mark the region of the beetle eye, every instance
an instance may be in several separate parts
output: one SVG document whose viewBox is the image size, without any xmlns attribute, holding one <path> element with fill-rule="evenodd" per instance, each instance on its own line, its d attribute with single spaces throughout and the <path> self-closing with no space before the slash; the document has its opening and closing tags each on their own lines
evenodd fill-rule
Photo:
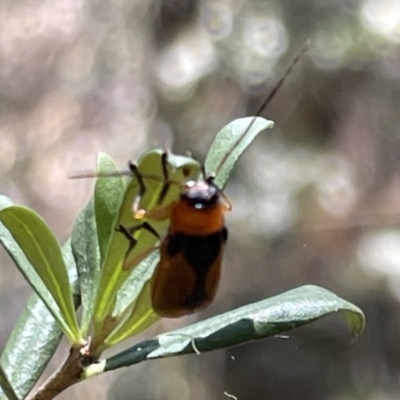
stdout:
<svg viewBox="0 0 400 400">
<path fill-rule="evenodd" d="M 207 180 L 205 180 L 208 185 L 212 185 L 212 186 L 214 185 L 215 175 L 216 174 L 211 174 L 205 179 Z"/>
</svg>

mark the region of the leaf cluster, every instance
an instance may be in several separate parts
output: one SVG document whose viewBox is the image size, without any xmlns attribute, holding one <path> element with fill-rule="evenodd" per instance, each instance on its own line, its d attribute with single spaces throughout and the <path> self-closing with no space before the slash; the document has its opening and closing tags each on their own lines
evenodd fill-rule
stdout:
<svg viewBox="0 0 400 400">
<path fill-rule="evenodd" d="M 33 398 L 38 399 L 50 398 L 78 381 L 103 372 L 135 364 L 144 360 L 196 352 L 204 352 L 274 335 L 291 330 L 329 314 L 344 310 L 354 335 L 360 334 L 365 324 L 361 310 L 324 289 L 312 286 L 301 287 L 264 301 L 246 306 L 187 327 L 149 339 L 107 359 L 99 359 L 104 350 L 145 330 L 160 318 L 152 309 L 150 285 L 152 276 L 159 259 L 158 251 L 154 249 L 159 239 L 142 228 L 133 232 L 134 245 L 118 230 L 120 226 L 133 228 L 141 223 L 132 214 L 132 204 L 140 194 L 140 185 L 134 176 L 125 184 L 112 159 L 104 154 L 99 154 L 97 161 L 97 177 L 93 197 L 78 217 L 69 240 L 61 248 L 54 235 L 43 219 L 32 210 L 25 207 L 14 205 L 10 199 L 0 195 L 0 241 L 35 292 L 15 328 L 1 357 L 0 372 L 1 399 L 24 399 L 40 376 L 64 333 L 71 345 L 71 354 L 59 371 L 45 384 Z M 258 133 L 273 126 L 272 122 L 259 117 L 238 119 L 229 124 L 218 134 L 207 156 L 204 167 L 207 175 L 216 172 L 215 182 L 220 188 L 224 188 L 234 164 Z M 140 200 L 141 208 L 150 209 L 156 205 L 164 185 L 160 149 L 146 153 L 136 165 L 144 178 L 146 190 Z M 168 172 L 170 179 L 176 182 L 199 178 L 201 167 L 193 158 L 170 154 L 168 158 Z M 180 187 L 171 184 L 162 204 L 168 204 L 179 196 Z M 153 228 L 162 236 L 168 225 L 168 221 L 152 222 Z M 236 141 L 252 122 L 243 140 Z"/>
</svg>

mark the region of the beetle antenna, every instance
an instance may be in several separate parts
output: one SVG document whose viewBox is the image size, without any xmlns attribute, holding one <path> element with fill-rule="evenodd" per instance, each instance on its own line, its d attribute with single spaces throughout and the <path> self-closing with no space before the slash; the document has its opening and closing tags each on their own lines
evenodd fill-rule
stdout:
<svg viewBox="0 0 400 400">
<path fill-rule="evenodd" d="M 303 45 L 283 75 L 279 80 L 269 95 L 265 99 L 261 104 L 254 117 L 260 116 L 263 111 L 267 106 L 279 90 L 288 76 L 289 76 L 295 66 L 298 62 L 302 56 L 309 48 L 311 44 L 311 40 L 309 38 Z"/>
<path fill-rule="evenodd" d="M 98 173 L 94 171 L 85 171 L 74 174 L 68 177 L 70 179 L 82 179 L 89 178 L 110 177 L 129 176 L 133 175 L 132 171 L 128 170 L 122 170 L 120 171 L 108 173 Z"/>
<path fill-rule="evenodd" d="M 137 177 L 140 175 L 140 179 L 148 179 L 158 181 L 164 181 L 164 178 L 153 174 L 149 174 L 141 173 L 133 162 L 128 161 L 129 170 L 122 170 L 114 172 L 107 173 L 107 172 L 103 173 L 99 173 L 94 171 L 85 171 L 72 175 L 67 178 L 72 179 L 76 179 L 95 178 L 128 176 L 129 177 Z M 167 182 L 179 185 L 179 183 L 169 179 L 168 178 Z"/>
<path fill-rule="evenodd" d="M 220 162 L 214 174 L 217 175 L 222 167 L 225 163 L 231 153 L 241 142 L 246 136 L 254 124 L 256 120 L 261 114 L 274 97 L 281 87 L 286 79 L 290 74 L 295 66 L 298 62 L 302 56 L 309 48 L 311 43 L 309 38 L 303 45 L 291 63 L 277 83 L 269 94 L 264 100 L 259 107 L 255 115 L 246 129 L 243 133 L 234 143 L 231 148 L 224 156 Z"/>
</svg>

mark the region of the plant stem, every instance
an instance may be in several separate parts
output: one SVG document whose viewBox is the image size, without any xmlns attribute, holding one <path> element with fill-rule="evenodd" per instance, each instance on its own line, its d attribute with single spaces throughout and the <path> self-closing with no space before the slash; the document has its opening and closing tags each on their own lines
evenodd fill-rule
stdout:
<svg viewBox="0 0 400 400">
<path fill-rule="evenodd" d="M 31 400 L 50 400 L 69 387 L 83 379 L 81 377 L 84 366 L 83 365 L 84 356 L 81 348 L 71 348 L 69 356 L 62 366 L 47 380 L 31 398 Z"/>
</svg>

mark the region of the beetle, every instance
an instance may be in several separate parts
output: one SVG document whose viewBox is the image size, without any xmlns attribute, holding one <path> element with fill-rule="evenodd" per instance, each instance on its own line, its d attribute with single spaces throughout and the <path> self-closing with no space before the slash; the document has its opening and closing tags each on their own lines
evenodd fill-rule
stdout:
<svg viewBox="0 0 400 400">
<path fill-rule="evenodd" d="M 129 164 L 132 174 L 136 176 L 140 187 L 140 193 L 133 206 L 133 211 L 135 219 L 145 219 L 161 221 L 169 218 L 170 222 L 167 234 L 160 244 L 160 260 L 152 277 L 151 288 L 152 307 L 156 313 L 163 317 L 176 318 L 199 311 L 207 307 L 215 296 L 220 277 L 223 251 L 227 240 L 227 229 L 224 224 L 224 213 L 231 210 L 231 205 L 221 190 L 215 185 L 213 176 L 181 183 L 169 180 L 167 169 L 168 155 L 165 151 L 161 158 L 164 181 L 164 185 L 157 203 L 161 204 L 171 184 L 179 185 L 182 189 L 179 198 L 166 206 L 157 206 L 149 210 L 139 209 L 140 199 L 146 189 L 141 175 L 134 164 Z M 132 234 L 139 229 L 145 229 L 159 238 L 158 234 L 147 221 L 129 230 L 119 225 L 118 230 L 126 236 L 131 243 L 130 250 L 135 244 Z M 122 267 L 128 270 L 133 263 L 129 262 Z"/>
</svg>

